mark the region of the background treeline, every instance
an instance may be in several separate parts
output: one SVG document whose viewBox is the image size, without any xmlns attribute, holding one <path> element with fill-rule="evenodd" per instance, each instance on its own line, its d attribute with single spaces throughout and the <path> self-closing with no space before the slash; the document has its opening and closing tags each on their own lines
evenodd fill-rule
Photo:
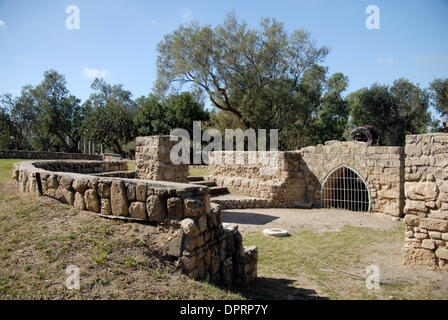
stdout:
<svg viewBox="0 0 448 320">
<path fill-rule="evenodd" d="M 35 87 L 28 85 L 23 87 L 20 96 L 14 97 L 8 93 L 1 97 L 0 112 L 0 145 L 1 149 L 42 150 L 80 152 L 81 138 L 102 144 L 106 151 L 131 156 L 135 148 L 135 136 L 168 134 L 171 129 L 184 128 L 191 132 L 193 119 L 203 121 L 202 128 L 213 127 L 223 132 L 227 128 L 278 129 L 280 149 L 291 150 L 335 139 L 344 140 L 355 126 L 372 125 L 378 133 L 381 145 L 403 145 L 406 134 L 442 130 L 440 120 L 431 118 L 430 107 L 442 115 L 448 115 L 448 79 L 435 79 L 427 89 L 405 79 L 398 79 L 391 85 L 375 84 L 347 94 L 348 77 L 342 73 L 329 74 L 328 68 L 321 65 L 329 51 L 327 47 L 317 47 L 306 30 L 297 30 L 289 34 L 281 23 L 272 19 L 263 19 L 258 29 L 250 29 L 233 14 L 229 14 L 223 24 L 215 27 L 202 26 L 195 22 L 180 27 L 166 36 L 158 45 L 157 82 L 150 95 L 133 99 L 132 93 L 119 84 L 112 85 L 96 78 L 91 85 L 93 92 L 87 100 L 82 102 L 68 91 L 64 76 L 53 70 L 45 71 L 42 82 Z M 205 99 L 211 102 L 212 108 L 205 109 Z"/>
</svg>

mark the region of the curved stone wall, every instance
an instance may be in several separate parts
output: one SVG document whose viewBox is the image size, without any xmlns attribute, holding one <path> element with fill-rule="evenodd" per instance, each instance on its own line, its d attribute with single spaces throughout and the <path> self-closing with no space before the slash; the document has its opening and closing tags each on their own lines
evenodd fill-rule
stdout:
<svg viewBox="0 0 448 320">
<path fill-rule="evenodd" d="M 165 254 L 176 257 L 181 270 L 196 279 L 203 279 L 213 282 L 227 285 L 236 284 L 247 284 L 256 278 L 258 253 L 256 247 L 243 248 L 241 235 L 235 225 L 224 228 L 222 222 L 221 207 L 215 204 L 210 204 L 209 192 L 207 187 L 163 181 L 155 181 L 101 176 L 107 173 L 112 176 L 114 172 L 127 170 L 126 161 L 86 161 L 82 162 L 46 161 L 18 163 L 14 165 L 13 174 L 21 191 L 52 197 L 71 205 L 78 209 L 91 211 L 103 217 L 110 217 L 163 225 L 177 230 L 176 235 L 166 245 Z"/>
</svg>

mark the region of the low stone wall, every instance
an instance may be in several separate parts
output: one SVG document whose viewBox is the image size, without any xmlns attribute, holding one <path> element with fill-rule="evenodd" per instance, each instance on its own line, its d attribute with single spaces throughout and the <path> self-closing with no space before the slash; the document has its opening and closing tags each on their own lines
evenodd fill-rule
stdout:
<svg viewBox="0 0 448 320">
<path fill-rule="evenodd" d="M 410 135 L 406 137 L 405 185 L 404 185 L 406 200 L 404 211 L 406 215 L 404 220 L 406 231 L 406 242 L 403 249 L 403 261 L 405 265 L 423 266 L 448 270 L 448 147 L 448 134 L 426 134 L 424 135 Z"/>
<path fill-rule="evenodd" d="M 209 165 L 210 177 L 217 185 L 227 187 L 230 192 L 258 198 L 264 198 L 266 206 L 277 207 L 299 207 L 320 206 L 321 188 L 325 179 L 332 170 L 342 165 L 346 165 L 357 171 L 366 182 L 370 192 L 371 200 L 371 211 L 397 216 L 401 215 L 404 204 L 403 182 L 404 158 L 402 147 L 377 147 L 369 146 L 364 142 L 353 141 L 349 142 L 329 141 L 324 145 L 312 146 L 296 151 L 279 152 L 274 162 L 258 163 L 250 164 L 249 157 L 254 157 L 253 152 L 243 152 L 244 162 L 240 164 L 229 164 L 224 161 L 226 155 L 230 157 L 237 157 L 237 152 L 211 152 Z M 217 159 L 223 159 L 219 163 Z"/>
<path fill-rule="evenodd" d="M 171 140 L 170 136 L 148 136 L 144 137 L 136 137 L 136 167 L 137 177 L 141 179 L 145 179 L 165 181 L 180 182 L 184 183 L 188 182 L 189 168 L 187 164 L 173 164 L 170 159 L 170 153 L 171 149 L 177 142 Z"/>
<path fill-rule="evenodd" d="M 13 150 L 5 150 L 0 152 L 0 158 L 19 159 L 56 159 L 79 160 L 101 160 L 103 159 L 102 155 L 93 154 L 77 153 L 52 152 L 42 151 L 35 151 Z"/>
<path fill-rule="evenodd" d="M 162 181 L 158 181 L 105 177 L 92 175 L 102 169 L 106 172 L 128 168 L 125 161 L 109 162 L 78 162 L 40 161 L 38 162 L 22 162 L 14 165 L 13 176 L 18 183 L 20 191 L 53 197 L 78 209 L 90 211 L 104 217 L 111 217 L 162 225 L 177 230 L 175 236 L 166 244 L 165 253 L 177 258 L 179 269 L 196 279 L 203 279 L 216 283 L 228 285 L 246 284 L 255 279 L 257 272 L 256 266 L 258 257 L 257 247 L 243 248 L 242 238 L 236 226 L 223 227 L 221 209 L 219 205 L 210 203 L 210 196 L 206 187 Z"/>
<path fill-rule="evenodd" d="M 305 190 L 305 186 L 302 182 L 303 178 L 303 174 L 298 170 L 301 157 L 300 153 L 292 151 L 290 152 L 269 152 L 256 154 L 258 152 L 238 152 L 220 151 L 210 153 L 209 175 L 208 179 L 215 182 L 219 186 L 226 187 L 230 192 L 256 198 L 264 199 L 257 202 L 258 206 L 281 207 L 287 207 L 302 206 L 306 200 Z M 242 163 L 237 163 L 236 160 L 239 156 L 242 160 Z M 226 161 L 225 159 L 234 159 L 233 164 Z M 258 161 L 250 160 L 256 157 L 259 157 Z"/>
</svg>

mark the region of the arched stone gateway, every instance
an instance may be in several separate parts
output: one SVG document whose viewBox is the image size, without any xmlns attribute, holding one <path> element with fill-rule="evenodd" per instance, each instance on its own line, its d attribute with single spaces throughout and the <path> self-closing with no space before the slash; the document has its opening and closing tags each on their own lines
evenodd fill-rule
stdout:
<svg viewBox="0 0 448 320">
<path fill-rule="evenodd" d="M 321 192 L 321 206 L 324 208 L 340 208 L 355 211 L 370 211 L 370 192 L 365 181 L 360 174 L 348 166 L 342 165 L 332 170 L 323 181 Z"/>
</svg>

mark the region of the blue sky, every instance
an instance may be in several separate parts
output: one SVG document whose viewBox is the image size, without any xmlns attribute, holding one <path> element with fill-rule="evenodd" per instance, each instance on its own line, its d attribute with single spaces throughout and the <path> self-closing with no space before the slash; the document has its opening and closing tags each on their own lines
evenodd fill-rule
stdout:
<svg viewBox="0 0 448 320">
<path fill-rule="evenodd" d="M 91 92 L 90 84 L 95 75 L 104 75 L 108 83 L 123 83 L 125 88 L 132 91 L 135 98 L 149 93 L 156 78 L 157 45 L 164 35 L 176 29 L 182 23 L 197 19 L 202 24 L 218 24 L 223 22 L 226 14 L 232 10 L 252 27 L 257 27 L 262 17 L 272 17 L 284 22 L 287 30 L 291 31 L 298 28 L 306 28 L 319 45 L 329 46 L 331 51 L 324 63 L 332 72 L 342 72 L 348 76 L 350 81 L 349 92 L 377 82 L 390 84 L 396 79 L 404 77 L 425 87 L 436 77 L 448 77 L 448 0 L 402 0 L 315 0 L 311 1 L 295 0 L 237 0 L 215 1 L 209 0 L 127 1 L 100 0 L 72 1 L 0 0 L 0 94 L 10 92 L 17 95 L 24 84 L 36 85 L 41 81 L 45 70 L 53 68 L 65 75 L 70 92 L 85 101 Z M 380 8 L 380 30 L 369 30 L 365 27 L 366 7 L 372 4 Z M 80 10 L 80 30 L 68 30 L 64 22 L 68 16 L 65 12 L 67 5 L 77 5 Z"/>
</svg>

